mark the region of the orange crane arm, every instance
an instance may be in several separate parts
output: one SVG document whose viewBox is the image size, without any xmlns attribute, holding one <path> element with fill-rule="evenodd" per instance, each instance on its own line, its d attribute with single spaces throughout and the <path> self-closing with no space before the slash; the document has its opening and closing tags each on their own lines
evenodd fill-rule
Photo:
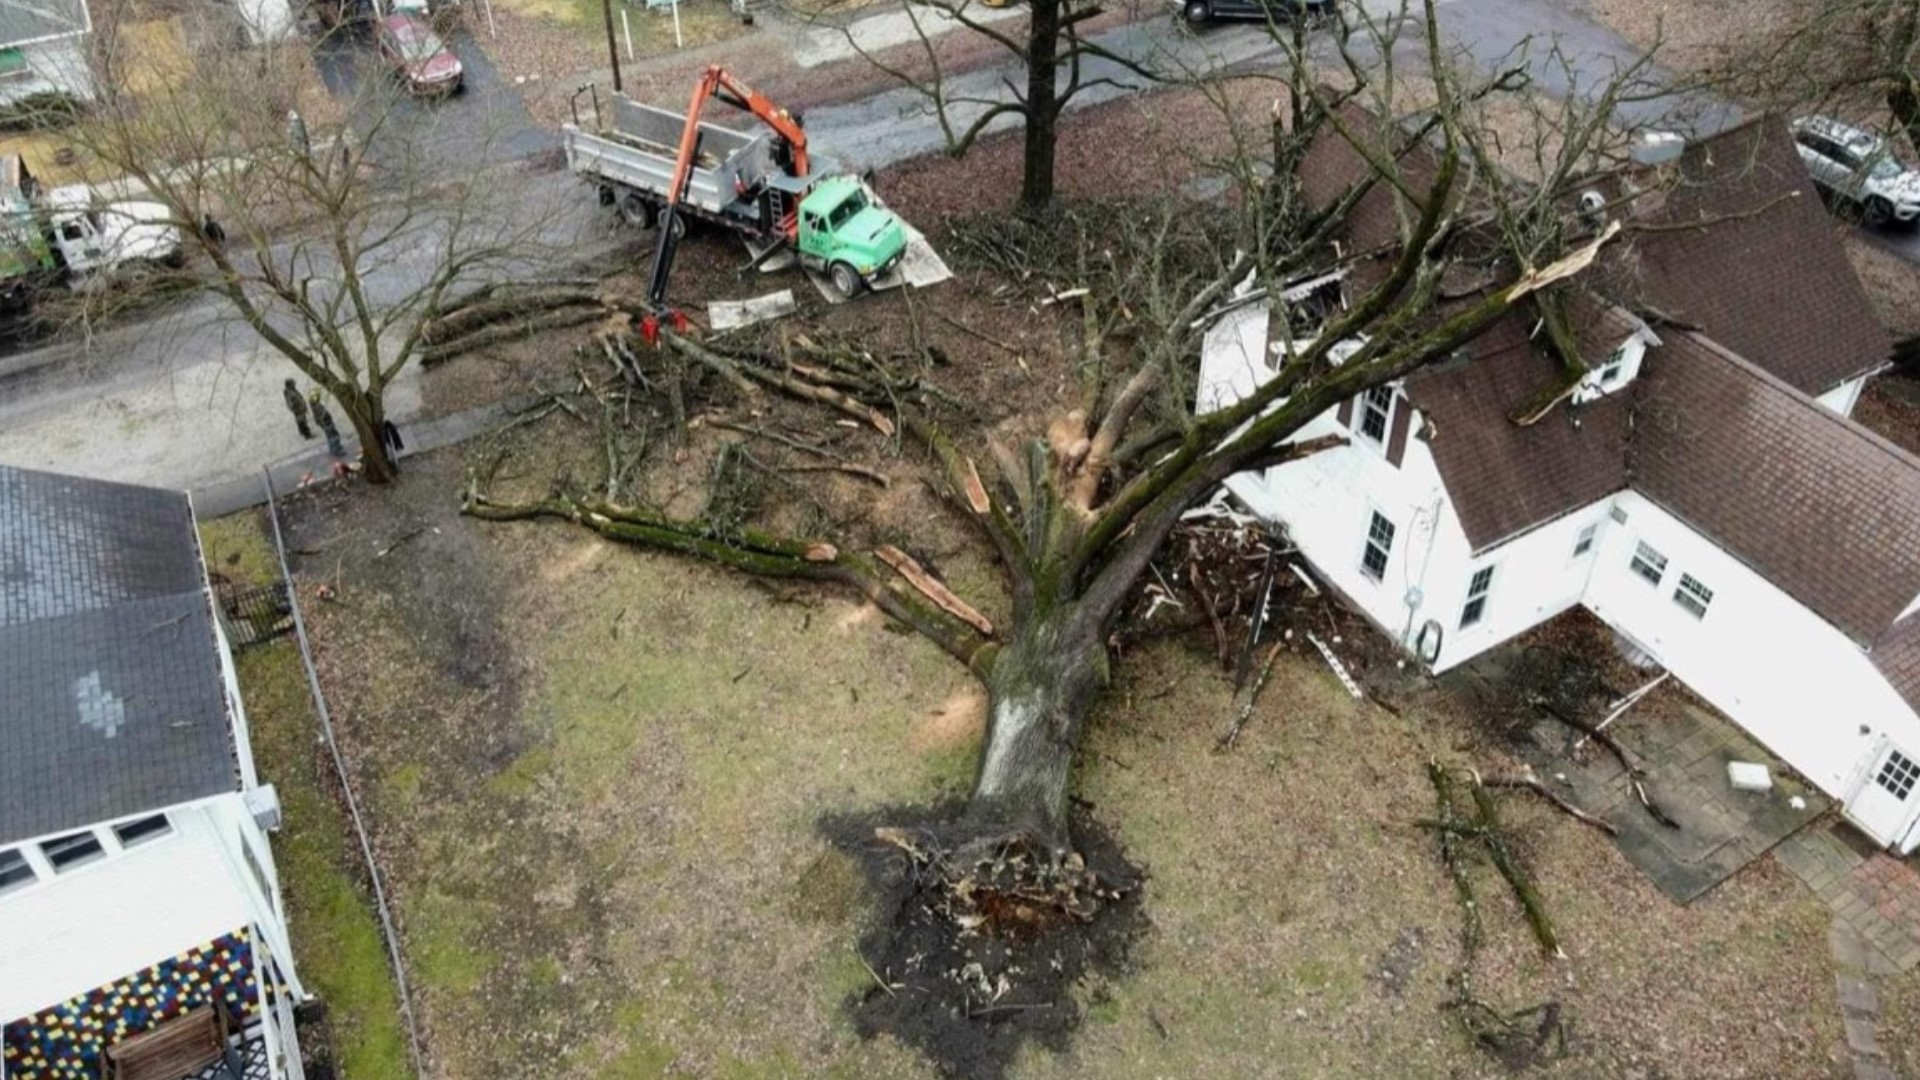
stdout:
<svg viewBox="0 0 1920 1080">
<path fill-rule="evenodd" d="M 666 288 L 676 245 L 673 228 L 674 216 L 688 186 L 697 156 L 700 120 L 707 100 L 714 97 L 754 114 L 790 145 L 791 175 L 806 176 L 810 170 L 806 135 L 799 121 L 788 112 L 717 65 L 710 65 L 697 83 L 692 94 L 676 156 L 675 168 L 659 220 L 660 239 L 649 284 L 648 297 L 651 308 L 664 309 Z"/>
</svg>

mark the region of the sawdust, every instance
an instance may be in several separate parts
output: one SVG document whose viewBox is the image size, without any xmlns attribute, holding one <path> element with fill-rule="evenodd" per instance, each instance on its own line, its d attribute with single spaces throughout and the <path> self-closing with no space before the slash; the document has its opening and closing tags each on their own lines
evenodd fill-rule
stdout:
<svg viewBox="0 0 1920 1080">
<path fill-rule="evenodd" d="M 978 687 L 968 686 L 957 692 L 931 712 L 916 719 L 909 731 L 908 746 L 917 752 L 968 745 L 984 736 L 987 719 L 987 696 Z"/>
<path fill-rule="evenodd" d="M 591 534 L 584 534 L 582 538 L 553 561 L 541 566 L 538 573 L 541 581 L 550 585 L 563 583 L 596 566 L 613 550 L 613 545 Z"/>
</svg>

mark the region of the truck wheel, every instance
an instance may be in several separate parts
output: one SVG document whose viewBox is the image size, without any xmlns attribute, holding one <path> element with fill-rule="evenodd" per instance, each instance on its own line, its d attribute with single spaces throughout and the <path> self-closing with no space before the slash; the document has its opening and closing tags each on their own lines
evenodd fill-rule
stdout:
<svg viewBox="0 0 1920 1080">
<path fill-rule="evenodd" d="M 834 262 L 830 268 L 829 275 L 832 286 L 841 297 L 849 299 L 857 295 L 863 283 L 860 278 L 849 265 L 843 262 Z"/>
<path fill-rule="evenodd" d="M 655 222 L 655 208 L 635 192 L 626 192 L 621 196 L 617 205 L 618 212 L 623 221 L 635 228 L 644 229 L 652 227 Z"/>
<path fill-rule="evenodd" d="M 1881 228 L 1885 226 L 1893 219 L 1893 207 L 1887 200 L 1878 197 L 1868 198 L 1863 210 L 1863 223 L 1870 228 Z"/>
</svg>

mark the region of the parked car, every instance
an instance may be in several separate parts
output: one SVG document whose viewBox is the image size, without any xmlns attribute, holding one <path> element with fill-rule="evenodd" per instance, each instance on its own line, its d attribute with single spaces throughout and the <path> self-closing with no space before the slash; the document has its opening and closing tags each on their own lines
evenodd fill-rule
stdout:
<svg viewBox="0 0 1920 1080">
<path fill-rule="evenodd" d="M 1272 22 L 1288 22 L 1304 16 L 1323 16 L 1332 12 L 1338 0 L 1175 0 L 1187 21 L 1195 26 L 1218 20 Z"/>
<path fill-rule="evenodd" d="M 1832 199 L 1857 208 L 1865 224 L 1876 228 L 1892 223 L 1911 226 L 1920 218 L 1920 175 L 1900 161 L 1889 141 L 1850 125 L 1820 115 L 1797 119 L 1791 125 L 1799 154 L 1818 187 Z"/>
<path fill-rule="evenodd" d="M 462 85 L 463 69 L 460 61 L 426 21 L 413 15 L 397 14 L 380 19 L 376 42 L 380 53 L 401 83 L 409 92 L 423 96 L 442 96 L 457 92 Z"/>
</svg>

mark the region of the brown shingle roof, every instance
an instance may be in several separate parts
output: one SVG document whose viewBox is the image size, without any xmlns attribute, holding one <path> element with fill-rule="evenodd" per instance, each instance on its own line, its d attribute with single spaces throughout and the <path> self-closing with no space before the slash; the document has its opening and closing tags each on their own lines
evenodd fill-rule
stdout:
<svg viewBox="0 0 1920 1080">
<path fill-rule="evenodd" d="M 1880 366 L 1891 353 L 1891 341 L 1872 310 L 1782 119 L 1767 116 L 1691 145 L 1665 176 L 1643 176 L 1640 185 L 1650 193 L 1634 200 L 1627 212 L 1630 229 L 1609 250 L 1591 287 L 1631 310 L 1648 305 L 1687 323 L 1803 392 L 1816 395 Z"/>
<path fill-rule="evenodd" d="M 1920 613 L 1908 617 L 1889 631 L 1873 648 L 1872 658 L 1890 684 L 1915 711 L 1920 711 Z"/>
<path fill-rule="evenodd" d="M 1760 368 L 1698 335 L 1669 332 L 1643 371 L 1629 457 L 1630 484 L 1865 646 L 1881 637 L 1920 592 L 1920 460 L 1825 408 Z"/>
<path fill-rule="evenodd" d="M 1406 394 L 1432 426 L 1430 447 L 1472 548 L 1480 551 L 1624 488 L 1627 476 L 1628 395 L 1614 394 L 1583 406 L 1562 406 L 1531 427 L 1516 426 L 1507 416 L 1559 371 L 1539 342 L 1529 339 L 1535 318 L 1529 305 L 1515 310 L 1468 347 L 1469 358 L 1415 373 L 1406 382 Z M 1576 295 L 1569 310 L 1589 351 L 1611 350 L 1637 329 L 1628 319 Z"/>
</svg>

